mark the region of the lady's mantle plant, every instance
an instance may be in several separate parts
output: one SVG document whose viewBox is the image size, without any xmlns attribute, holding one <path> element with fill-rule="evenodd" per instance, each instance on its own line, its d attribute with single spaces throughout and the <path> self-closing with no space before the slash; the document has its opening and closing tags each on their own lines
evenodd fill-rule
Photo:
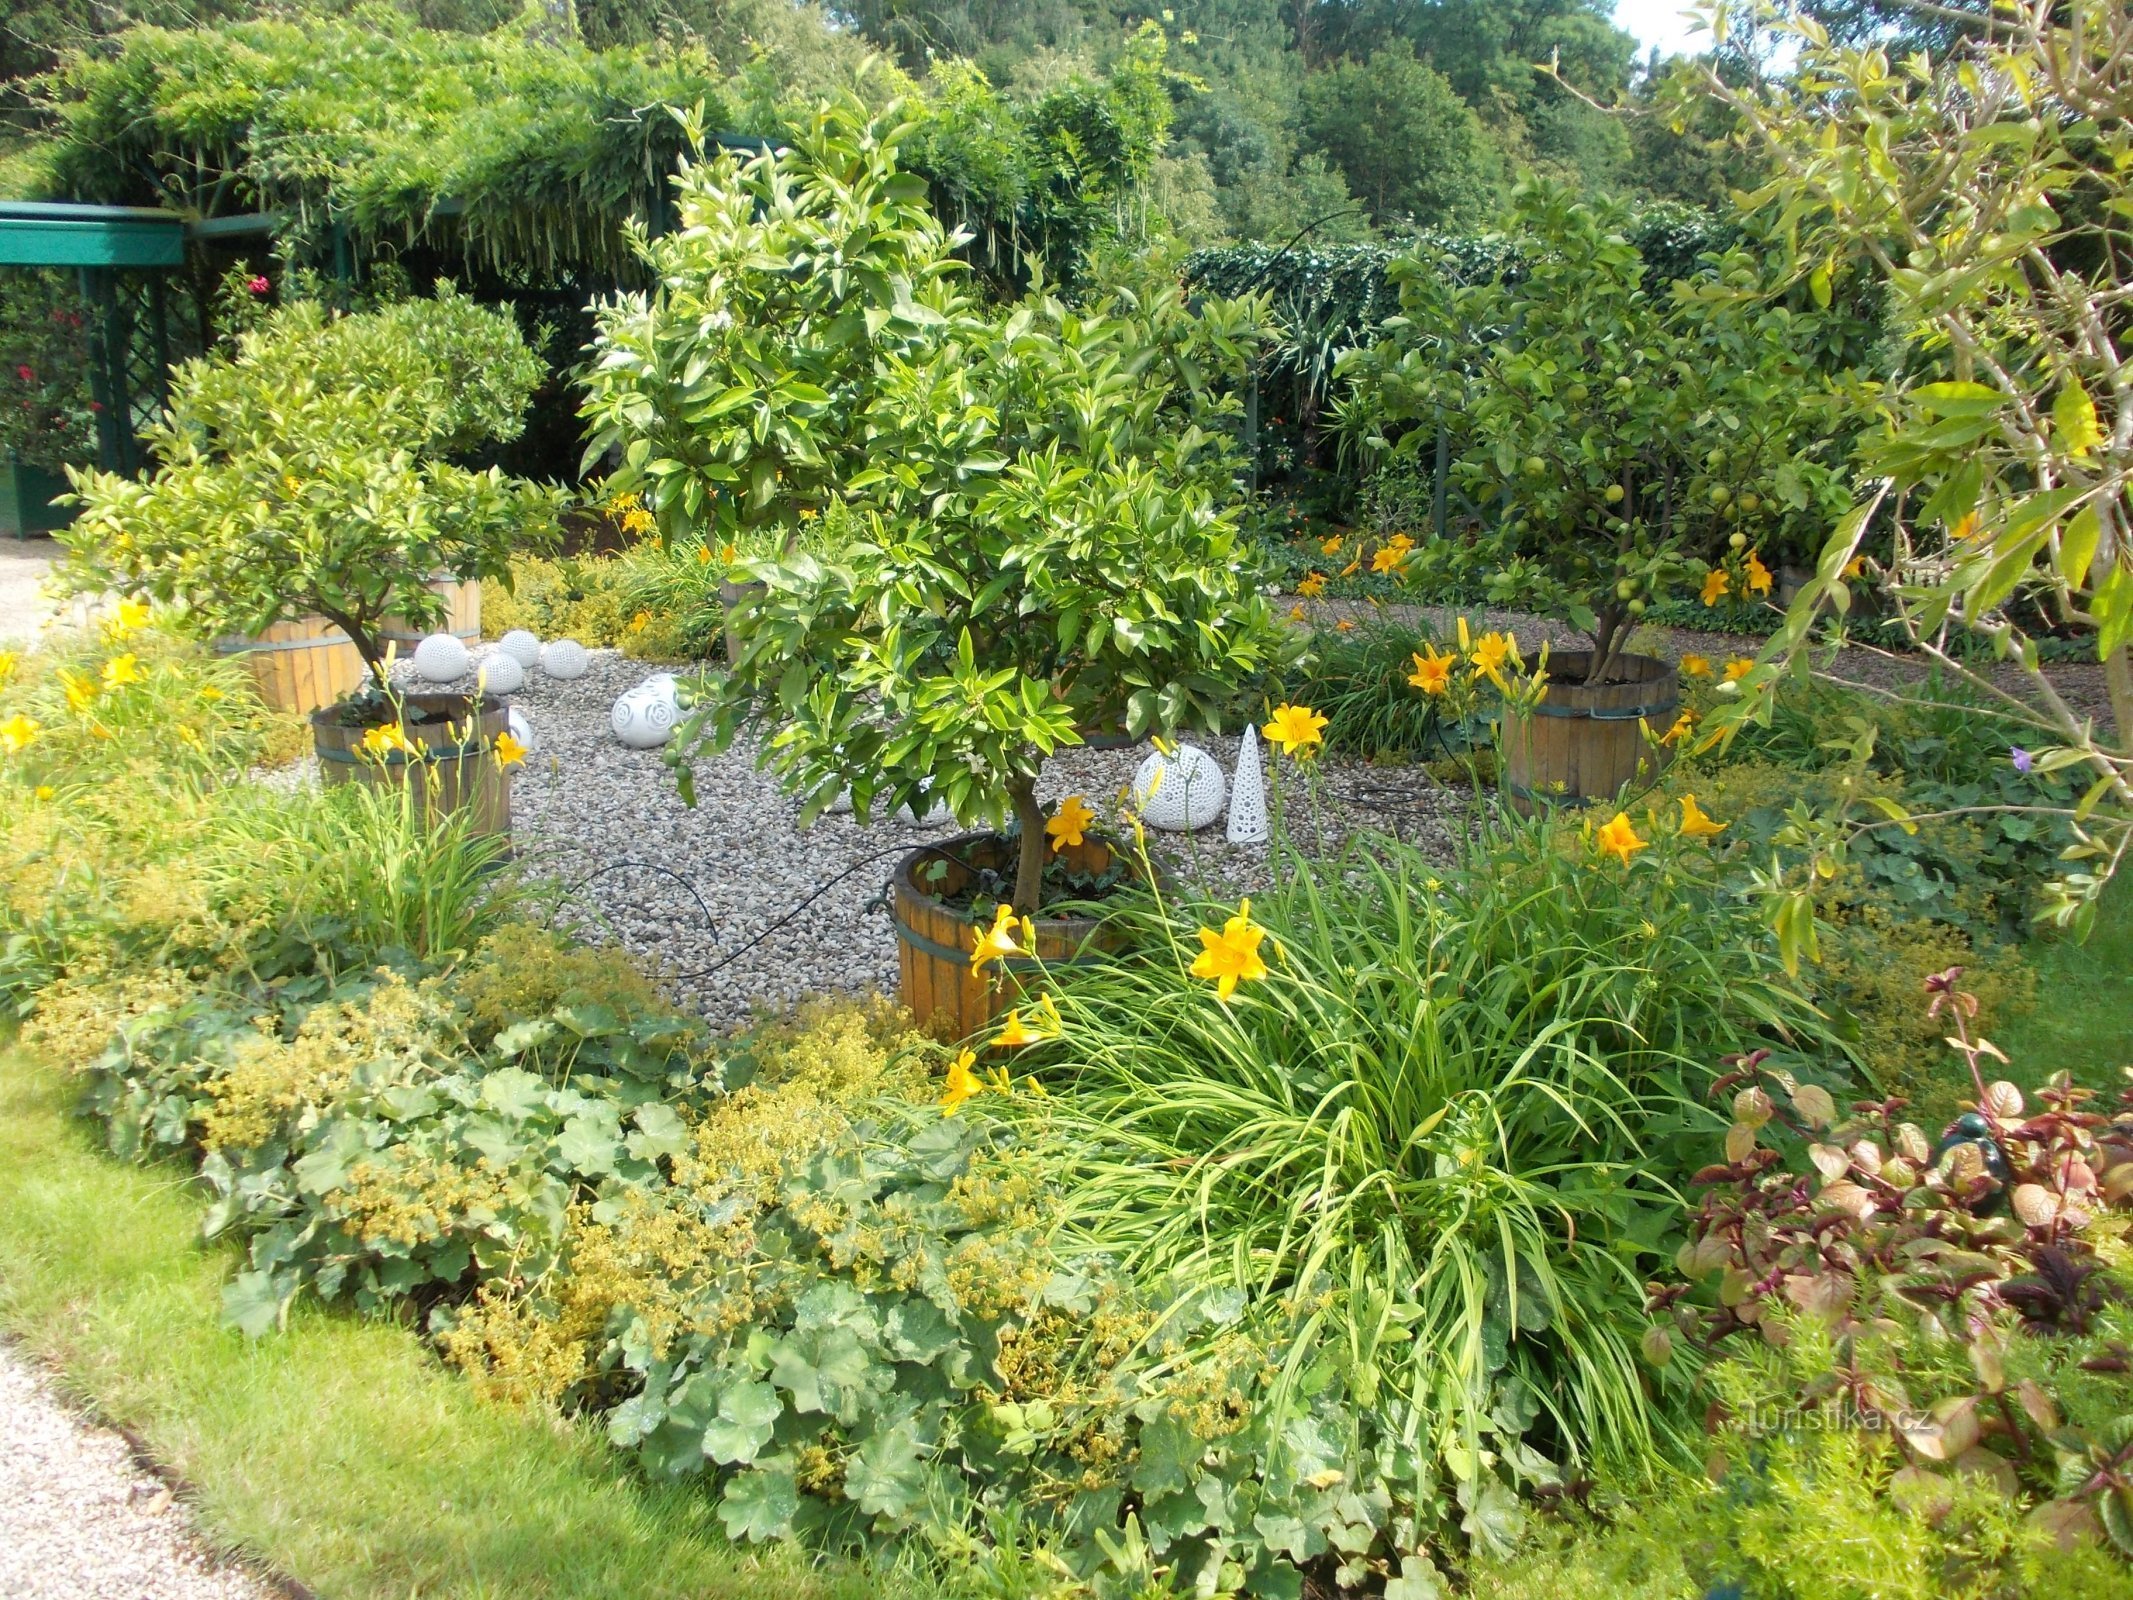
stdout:
<svg viewBox="0 0 2133 1600">
<path fill-rule="evenodd" d="M 558 496 L 549 490 L 450 463 L 448 456 L 515 435 L 541 369 L 510 319 L 442 286 L 438 296 L 340 317 L 307 302 L 277 311 L 240 337 L 231 356 L 190 361 L 174 374 L 168 413 L 146 433 L 159 470 L 141 482 L 104 472 L 74 472 L 83 511 L 66 535 L 68 580 L 81 591 L 113 591 L 180 605 L 202 634 L 255 634 L 276 622 L 317 614 L 345 631 L 381 686 L 386 678 L 381 632 L 388 617 L 427 627 L 442 615 L 442 601 L 426 587 L 435 574 L 508 582 L 508 559 L 552 535 Z"/>
<path fill-rule="evenodd" d="M 1237 526 L 1233 469 L 1215 382 L 1241 370 L 1260 337 L 1258 306 L 1221 300 L 1189 311 L 1174 283 L 1116 291 L 1080 310 L 1040 294 L 997 314 L 982 314 L 948 281 L 947 238 L 909 202 L 894 160 L 895 129 L 831 114 L 776 162 L 710 162 L 684 180 L 681 233 L 644 248 L 663 285 L 650 300 L 608 318 L 596 357 L 592 412 L 659 506 L 668 527 L 728 532 L 757 518 L 756 506 L 790 505 L 796 523 L 837 494 L 859 535 L 831 558 L 783 550 L 742 567 L 766 591 L 734 620 L 742 657 L 705 685 L 706 707 L 670 755 L 684 775 L 696 750 L 724 747 L 752 716 L 774 723 L 764 754 L 816 814 L 847 788 L 862 820 L 878 807 L 944 802 L 964 823 L 1016 821 L 1021 843 L 1013 905 L 1026 914 L 1038 903 L 1046 843 L 1036 785 L 1045 758 L 1092 726 L 1158 734 L 1188 723 L 1218 726 L 1240 687 L 1269 666 L 1283 633 L 1258 588 Z M 748 212 L 741 200 L 809 209 L 808 270 L 828 295 L 810 320 L 738 360 L 727 312 L 773 301 L 794 270 L 784 255 L 727 251 L 716 223 Z M 747 505 L 719 494 L 720 474 L 739 474 Z"/>
</svg>

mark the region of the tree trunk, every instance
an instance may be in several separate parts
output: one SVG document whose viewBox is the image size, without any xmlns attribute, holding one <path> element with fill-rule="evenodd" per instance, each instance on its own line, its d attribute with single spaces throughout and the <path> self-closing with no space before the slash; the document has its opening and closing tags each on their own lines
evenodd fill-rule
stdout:
<svg viewBox="0 0 2133 1600">
<path fill-rule="evenodd" d="M 2105 676 L 2113 712 L 2119 752 L 2133 756 L 2133 646 L 2121 644 L 2104 660 Z"/>
<path fill-rule="evenodd" d="M 314 608 L 319 614 L 346 633 L 370 671 L 374 685 L 382 692 L 390 688 L 385 662 L 372 629 L 348 616 L 320 605 Z"/>
<path fill-rule="evenodd" d="M 1019 856 L 1012 906 L 1017 915 L 1033 916 L 1038 909 L 1045 855 L 1045 815 L 1035 796 L 1034 777 L 1012 781 L 1008 788 L 1008 795 L 1021 829 Z"/>
</svg>

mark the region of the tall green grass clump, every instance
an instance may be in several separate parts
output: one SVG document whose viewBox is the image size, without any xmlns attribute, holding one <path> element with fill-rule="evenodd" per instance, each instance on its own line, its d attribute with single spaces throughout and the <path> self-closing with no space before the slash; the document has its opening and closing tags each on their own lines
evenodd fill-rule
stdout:
<svg viewBox="0 0 2133 1600">
<path fill-rule="evenodd" d="M 1372 839 L 1329 861 L 1290 860 L 1282 888 L 1240 908 L 1158 906 L 1138 914 L 1140 958 L 1061 974 L 1059 1042 L 1046 1046 L 1044 1119 L 1061 1161 L 1061 1248 L 1176 1287 L 1178 1304 L 1225 1302 L 1231 1323 L 1280 1332 L 1265 1403 L 1301 1416 L 1335 1391 L 1354 1408 L 1349 1460 L 1418 1508 L 1456 1500 L 1468 1534 L 1494 1543 L 1517 1491 L 1557 1486 L 1593 1469 L 1638 1473 L 1671 1433 L 1661 1380 L 1639 1362 L 1644 1281 L 1673 1247 L 1686 1181 L 1725 1118 L 1706 1096 L 1728 1053 L 1768 1048 L 1807 1080 L 1842 1076 L 1844 1061 L 1822 1019 L 1785 979 L 1753 910 L 1725 885 L 1706 845 L 1653 820 L 1644 840 L 1621 818 L 1581 835 L 1541 822 L 1496 824 L 1451 872 L 1397 841 Z M 1226 968 L 1240 977 L 1226 1002 L 1212 980 Z"/>
</svg>

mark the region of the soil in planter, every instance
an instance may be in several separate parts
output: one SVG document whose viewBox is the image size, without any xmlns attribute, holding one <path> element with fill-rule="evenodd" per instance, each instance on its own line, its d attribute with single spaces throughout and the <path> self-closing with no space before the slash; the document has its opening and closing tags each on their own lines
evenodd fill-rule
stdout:
<svg viewBox="0 0 2133 1600">
<path fill-rule="evenodd" d="M 918 888 L 938 899 L 941 905 L 957 914 L 990 914 L 995 906 L 1011 901 L 1014 890 L 1020 831 L 1011 829 L 999 837 L 1006 841 L 1003 866 L 989 865 L 975 859 L 961 862 L 971 873 L 970 880 L 957 891 L 943 895 L 940 887 L 952 871 L 948 861 L 936 859 L 917 869 L 914 881 Z M 1136 876 L 1132 857 L 1114 841 L 1103 840 L 1112 847 L 1111 865 L 1099 874 L 1081 870 L 1049 850 L 1040 888 L 1038 916 L 1044 915 L 1046 906 L 1069 903 L 1084 905 L 1101 902 L 1133 888 Z"/>
</svg>

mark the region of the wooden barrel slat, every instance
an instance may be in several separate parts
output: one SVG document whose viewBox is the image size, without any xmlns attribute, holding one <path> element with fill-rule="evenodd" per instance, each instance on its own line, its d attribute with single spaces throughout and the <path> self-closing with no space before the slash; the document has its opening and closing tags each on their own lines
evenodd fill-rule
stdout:
<svg viewBox="0 0 2133 1600">
<path fill-rule="evenodd" d="M 1502 787 L 1517 809 L 1529 813 L 1546 800 L 1575 804 L 1616 799 L 1631 784 L 1651 781 L 1672 757 L 1670 748 L 1654 751 L 1644 738 L 1643 724 L 1663 735 L 1679 713 L 1679 683 L 1673 664 L 1645 655 L 1623 655 L 1615 661 L 1623 681 L 1588 686 L 1579 681 L 1590 662 L 1589 651 L 1551 654 L 1549 687 L 1534 714 L 1506 713 L 1501 724 Z"/>
<path fill-rule="evenodd" d="M 252 640 L 218 640 L 215 648 L 221 654 L 242 656 L 263 702 L 276 709 L 301 713 L 317 712 L 361 686 L 366 670 L 357 649 L 338 628 L 316 616 L 276 623 Z"/>
<path fill-rule="evenodd" d="M 407 656 L 421 640 L 436 632 L 447 632 L 471 644 L 481 637 L 481 583 L 477 580 L 459 581 L 445 574 L 436 574 L 426 586 L 445 601 L 446 614 L 439 628 L 421 629 L 404 617 L 392 616 L 383 619 L 379 635 L 381 642 L 397 645 L 401 656 Z"/>
<path fill-rule="evenodd" d="M 977 832 L 920 849 L 901 860 L 892 884 L 892 913 L 898 945 L 899 997 L 919 1026 L 947 1038 L 967 1038 L 988 1028 L 998 1014 L 1018 1001 L 1023 988 L 1015 970 L 993 965 L 983 974 L 973 974 L 968 963 L 980 931 L 975 923 L 942 903 L 964 890 L 972 875 L 965 860 L 997 868 L 1007 865 L 1007 843 L 996 835 Z M 1044 963 L 1057 964 L 1088 956 L 1089 951 L 1120 949 L 1122 937 L 1095 917 L 1075 916 L 1035 918 L 1035 953 Z M 1076 869 L 1093 874 L 1108 870 L 1113 858 L 1110 847 L 1093 838 L 1066 851 Z M 916 870 L 935 859 L 948 862 L 947 876 L 936 889 L 920 889 Z"/>
<path fill-rule="evenodd" d="M 508 726 L 506 708 L 496 696 L 483 697 L 476 717 L 471 697 L 448 694 L 408 694 L 402 699 L 408 719 L 402 724 L 411 743 L 436 754 L 419 760 L 401 759 L 381 762 L 361 754 L 366 728 L 344 726 L 328 709 L 315 712 L 311 720 L 324 784 L 360 782 L 375 786 L 405 783 L 425 816 L 433 818 L 456 811 L 469 812 L 476 833 L 505 834 L 510 828 L 510 772 L 494 759 L 495 742 Z"/>
</svg>

